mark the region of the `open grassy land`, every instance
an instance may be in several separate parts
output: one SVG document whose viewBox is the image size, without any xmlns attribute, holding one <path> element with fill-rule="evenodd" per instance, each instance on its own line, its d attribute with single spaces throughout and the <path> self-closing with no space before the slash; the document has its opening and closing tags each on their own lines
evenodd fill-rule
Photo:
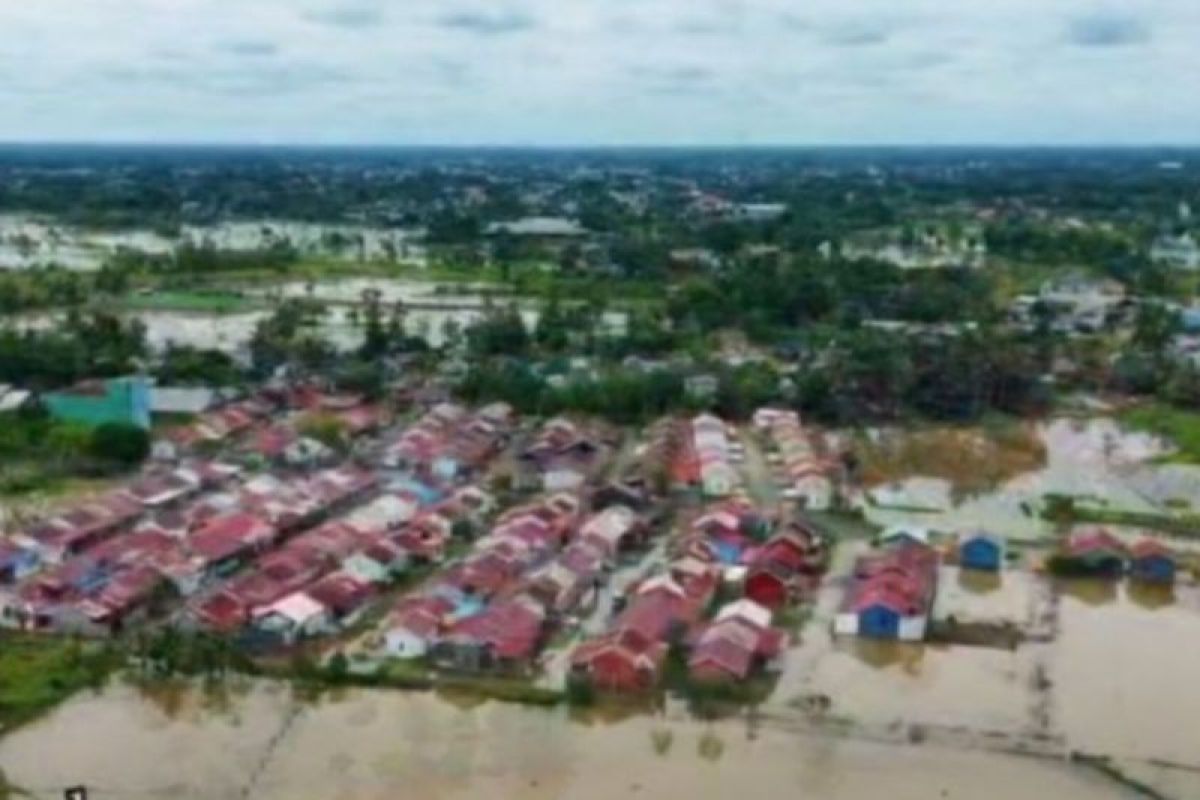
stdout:
<svg viewBox="0 0 1200 800">
<path fill-rule="evenodd" d="M 67 504 L 78 498 L 101 493 L 110 489 L 120 481 L 123 476 L 85 477 L 58 474 L 34 464 L 21 466 L 0 465 L 0 502 L 5 506 L 0 511 L 35 514 L 43 511 L 53 505 Z"/>
<path fill-rule="evenodd" d="M 1174 463 L 1200 464 L 1200 413 L 1175 408 L 1159 403 L 1149 403 L 1129 408 L 1120 414 L 1119 419 L 1125 425 L 1131 428 L 1159 435 L 1168 440 L 1177 447 L 1177 452 L 1165 459 Z"/>
<path fill-rule="evenodd" d="M 34 718 L 82 689 L 101 686 L 119 659 L 109 651 L 97 646 L 59 637 L 52 638 L 10 634 L 0 635 L 0 731 L 6 731 Z"/>
<path fill-rule="evenodd" d="M 1167 513 L 1113 509 L 1084 502 L 1077 502 L 1078 498 L 1049 494 L 1044 497 L 1039 514 L 1043 519 L 1065 526 L 1076 524 L 1115 525 L 1148 529 L 1173 538 L 1186 539 L 1200 539 L 1200 515 L 1186 512 Z"/>
<path fill-rule="evenodd" d="M 256 301 L 230 292 L 195 290 L 164 290 L 131 295 L 120 301 L 123 307 L 133 310 L 153 310 L 210 313 L 231 313 L 250 310 L 256 307 Z"/>
<path fill-rule="evenodd" d="M 388 279 L 436 284 L 487 284 L 499 291 L 527 297 L 544 297 L 556 295 L 564 299 L 576 299 L 594 294 L 604 298 L 610 306 L 662 300 L 662 285 L 643 281 L 617 281 L 593 276 L 560 274 L 555 267 L 538 262 L 521 262 L 503 268 L 495 264 L 484 265 L 437 261 L 424 266 L 380 261 L 349 261 L 333 259 L 307 258 L 282 270 L 269 268 L 225 270 L 210 276 L 188 276 L 189 281 L 194 280 L 197 290 L 193 291 L 162 290 L 143 297 L 168 299 L 179 294 L 181 303 L 189 302 L 187 295 L 209 296 L 210 292 L 204 287 L 213 286 L 211 294 L 220 295 L 219 287 L 237 286 L 261 288 L 285 282 L 313 282 L 360 278 Z M 163 303 L 155 301 L 152 308 L 164 308 Z M 209 309 L 180 307 L 180 310 L 205 310 Z M 178 276 L 171 276 L 172 281 L 180 280 Z"/>
</svg>

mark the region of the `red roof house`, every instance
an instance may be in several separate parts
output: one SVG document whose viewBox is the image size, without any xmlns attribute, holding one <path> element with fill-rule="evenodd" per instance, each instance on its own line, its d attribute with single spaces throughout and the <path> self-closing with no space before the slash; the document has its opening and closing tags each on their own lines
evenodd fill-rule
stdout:
<svg viewBox="0 0 1200 800">
<path fill-rule="evenodd" d="M 658 683 L 669 646 L 665 642 L 648 640 L 639 635 L 621 631 L 615 631 L 583 643 L 574 650 L 571 657 L 571 667 L 574 674 L 587 680 L 596 688 L 606 691 L 634 693 L 650 690 Z"/>
</svg>

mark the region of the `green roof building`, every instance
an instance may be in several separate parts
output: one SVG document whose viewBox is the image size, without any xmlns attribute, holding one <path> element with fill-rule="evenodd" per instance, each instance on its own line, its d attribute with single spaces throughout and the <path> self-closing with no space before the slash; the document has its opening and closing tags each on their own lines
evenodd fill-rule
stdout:
<svg viewBox="0 0 1200 800">
<path fill-rule="evenodd" d="M 112 422 L 131 424 L 148 430 L 150 426 L 150 390 L 148 382 L 143 377 L 126 377 L 114 379 L 86 381 L 66 390 L 45 394 L 42 399 L 46 408 L 55 418 L 94 426 Z"/>
</svg>

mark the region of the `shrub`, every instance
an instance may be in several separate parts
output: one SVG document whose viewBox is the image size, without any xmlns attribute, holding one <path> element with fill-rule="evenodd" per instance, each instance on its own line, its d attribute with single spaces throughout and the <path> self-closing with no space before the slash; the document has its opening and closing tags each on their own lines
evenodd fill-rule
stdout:
<svg viewBox="0 0 1200 800">
<path fill-rule="evenodd" d="M 124 466 L 132 466 L 141 462 L 149 455 L 151 443 L 150 434 L 145 430 L 129 423 L 103 423 L 93 430 L 88 445 L 89 453 L 98 460 L 115 463 Z"/>
</svg>

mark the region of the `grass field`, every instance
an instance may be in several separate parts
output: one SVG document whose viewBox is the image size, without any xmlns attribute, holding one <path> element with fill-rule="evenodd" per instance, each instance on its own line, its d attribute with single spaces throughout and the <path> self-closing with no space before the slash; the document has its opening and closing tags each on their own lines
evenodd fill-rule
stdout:
<svg viewBox="0 0 1200 800">
<path fill-rule="evenodd" d="M 0 730 L 7 730 L 30 720 L 84 688 L 101 686 L 116 663 L 117 657 L 100 647 L 60 637 L 53 638 L 11 634 L 0 635 Z"/>
<path fill-rule="evenodd" d="M 256 308 L 256 301 L 233 293 L 214 291 L 156 291 L 146 294 L 135 294 L 124 299 L 122 303 L 125 308 L 135 310 L 153 310 L 210 313 L 232 313 L 249 310 Z"/>
</svg>

